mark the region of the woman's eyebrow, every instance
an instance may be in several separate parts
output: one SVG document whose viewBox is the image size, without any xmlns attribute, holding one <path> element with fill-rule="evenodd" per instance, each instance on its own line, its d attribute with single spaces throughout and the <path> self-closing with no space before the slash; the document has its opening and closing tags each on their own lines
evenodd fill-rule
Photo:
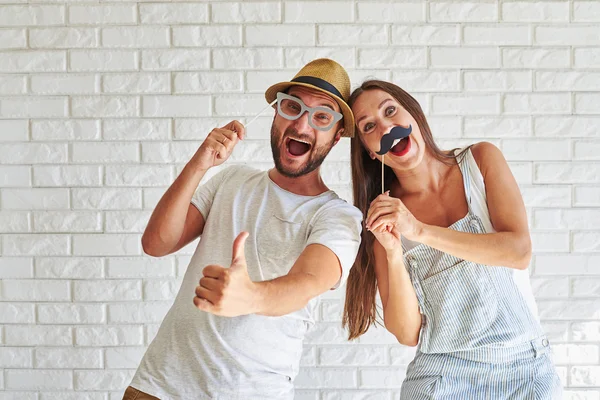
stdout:
<svg viewBox="0 0 600 400">
<path fill-rule="evenodd" d="M 384 104 L 389 101 L 392 101 L 392 99 L 388 99 L 390 98 L 383 100 L 378 107 L 378 109 L 381 109 Z M 365 116 L 367 115 L 363 116 L 359 119 L 356 122 L 356 126 L 362 120 L 368 116 Z"/>
</svg>

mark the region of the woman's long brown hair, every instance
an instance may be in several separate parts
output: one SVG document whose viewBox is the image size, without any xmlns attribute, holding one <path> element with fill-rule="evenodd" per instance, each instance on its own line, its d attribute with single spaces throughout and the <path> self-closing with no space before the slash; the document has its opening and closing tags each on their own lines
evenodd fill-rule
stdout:
<svg viewBox="0 0 600 400">
<path fill-rule="evenodd" d="M 373 246 L 375 239 L 374 235 L 366 230 L 363 223 L 361 244 L 359 248 L 357 257 L 350 271 L 347 284 L 345 305 L 343 316 L 343 326 L 349 329 L 349 340 L 355 339 L 366 332 L 371 325 L 377 322 L 377 314 L 376 299 L 377 287 L 374 266 L 374 257 Z M 357 126 L 355 136 L 351 140 L 351 163 L 354 205 L 361 210 L 365 219 L 370 204 L 381 192 L 381 161 L 372 159 L 361 141 Z M 363 92 L 376 89 L 383 90 L 389 94 L 405 109 L 410 113 L 417 123 L 427 148 L 436 159 L 447 165 L 455 165 L 457 159 L 461 160 L 466 148 L 455 156 L 453 151 L 446 152 L 439 149 L 434 140 L 425 116 L 419 104 L 412 96 L 396 85 L 384 81 L 370 80 L 364 82 L 359 88 L 355 89 L 350 98 L 348 104 L 352 107 L 354 103 Z M 385 187 L 389 188 L 397 178 L 389 166 L 385 166 Z"/>
</svg>

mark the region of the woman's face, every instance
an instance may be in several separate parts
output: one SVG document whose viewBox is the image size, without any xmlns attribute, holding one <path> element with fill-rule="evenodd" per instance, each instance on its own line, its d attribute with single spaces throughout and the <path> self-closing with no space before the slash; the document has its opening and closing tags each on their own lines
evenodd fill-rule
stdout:
<svg viewBox="0 0 600 400">
<path fill-rule="evenodd" d="M 360 138 L 372 158 L 382 159 L 377 153 L 381 148 L 381 138 L 395 126 L 401 126 L 405 128 L 412 127 L 412 133 L 406 138 L 400 141 L 385 154 L 385 164 L 398 169 L 410 169 L 418 165 L 424 155 L 425 145 L 417 123 L 408 111 L 403 108 L 389 93 L 379 89 L 372 89 L 363 92 L 355 101 L 352 108 Z"/>
</svg>

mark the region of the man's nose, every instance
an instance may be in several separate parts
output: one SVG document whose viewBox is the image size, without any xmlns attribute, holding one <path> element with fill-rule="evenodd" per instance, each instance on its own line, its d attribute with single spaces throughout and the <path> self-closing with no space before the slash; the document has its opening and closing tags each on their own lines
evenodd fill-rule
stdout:
<svg viewBox="0 0 600 400">
<path fill-rule="evenodd" d="M 308 122 L 309 115 L 309 111 L 305 111 L 300 117 L 293 121 L 293 125 L 299 133 L 300 132 L 306 132 L 311 128 Z"/>
</svg>

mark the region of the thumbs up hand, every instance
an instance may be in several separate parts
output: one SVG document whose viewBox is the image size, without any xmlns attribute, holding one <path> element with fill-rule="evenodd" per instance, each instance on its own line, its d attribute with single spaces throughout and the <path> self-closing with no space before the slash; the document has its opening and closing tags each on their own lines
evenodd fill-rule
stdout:
<svg viewBox="0 0 600 400">
<path fill-rule="evenodd" d="M 231 317 L 250 314 L 256 312 L 257 294 L 256 284 L 250 279 L 247 268 L 244 250 L 246 240 L 249 232 L 243 232 L 238 235 L 233 244 L 232 265 L 228 268 L 217 265 L 208 265 L 203 270 L 204 277 L 200 279 L 199 284 L 196 288 L 193 301 L 198 309 L 218 315 Z"/>
</svg>

